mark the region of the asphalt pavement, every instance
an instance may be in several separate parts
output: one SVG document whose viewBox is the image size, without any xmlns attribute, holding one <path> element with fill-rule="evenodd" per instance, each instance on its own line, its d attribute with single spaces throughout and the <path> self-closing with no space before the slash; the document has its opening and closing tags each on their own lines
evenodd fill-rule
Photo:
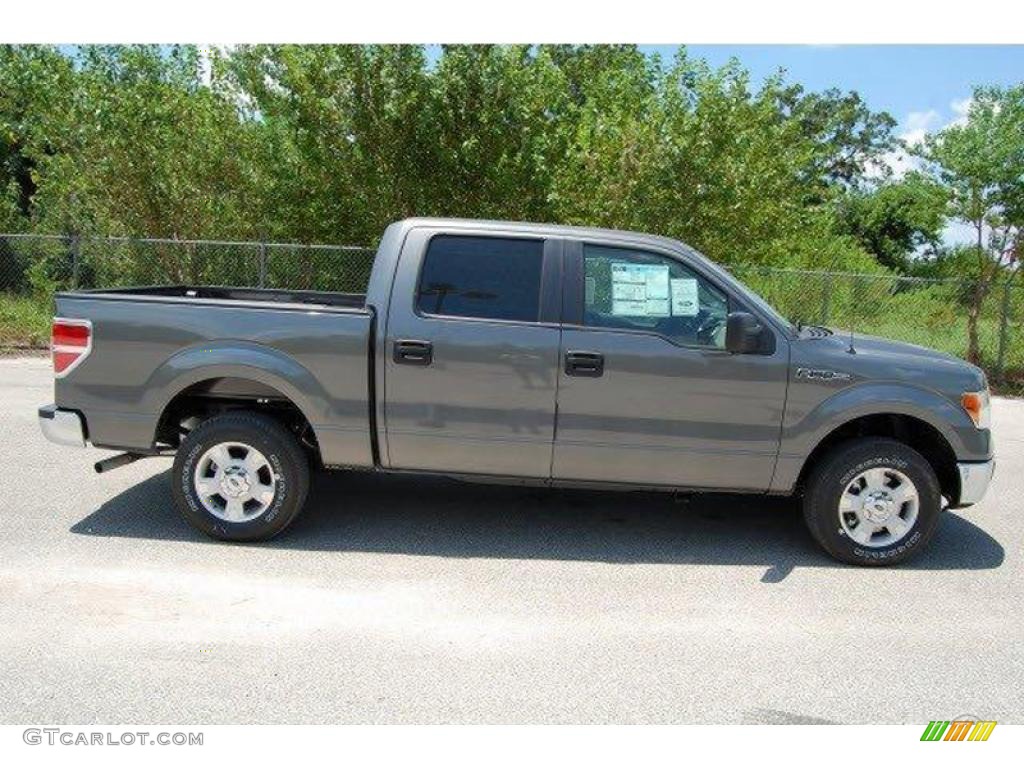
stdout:
<svg viewBox="0 0 1024 768">
<path fill-rule="evenodd" d="M 710 495 L 679 504 L 669 496 L 491 487 L 425 477 L 337 473 L 316 476 L 306 512 L 285 536 L 268 544 L 228 545 L 204 539 L 179 518 L 170 496 L 168 459 L 149 459 L 100 477 L 91 468 L 104 453 L 47 444 L 37 428 L 36 407 L 54 399 L 47 359 L 0 359 L 2 510 L 0 514 L 0 723 L 363 723 L 370 722 L 605 723 L 919 723 L 966 714 L 1002 722 L 1024 723 L 1024 401 L 994 400 L 998 469 L 987 499 L 971 509 L 946 513 L 927 553 L 894 569 L 864 569 L 836 564 L 814 546 L 792 500 Z"/>
</svg>

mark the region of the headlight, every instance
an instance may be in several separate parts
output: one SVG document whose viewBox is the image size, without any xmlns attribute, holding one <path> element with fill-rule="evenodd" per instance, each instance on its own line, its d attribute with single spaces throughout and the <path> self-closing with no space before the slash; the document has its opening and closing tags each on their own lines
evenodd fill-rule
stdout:
<svg viewBox="0 0 1024 768">
<path fill-rule="evenodd" d="M 991 412 L 990 395 L 988 389 L 977 392 L 970 392 L 962 394 L 961 399 L 961 405 L 974 422 L 977 428 L 982 429 L 989 429 L 991 421 Z"/>
</svg>

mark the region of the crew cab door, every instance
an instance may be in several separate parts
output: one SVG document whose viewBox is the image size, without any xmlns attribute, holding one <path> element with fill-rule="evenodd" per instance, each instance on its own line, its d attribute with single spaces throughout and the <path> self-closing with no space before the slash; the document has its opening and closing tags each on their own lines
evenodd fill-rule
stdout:
<svg viewBox="0 0 1024 768">
<path fill-rule="evenodd" d="M 683 255 L 637 246 L 568 241 L 565 246 L 564 317 L 559 374 L 558 416 L 552 478 L 567 481 L 604 481 L 681 487 L 764 490 L 769 487 L 777 454 L 786 392 L 788 341 L 773 330 L 773 351 L 763 354 L 731 354 L 725 350 L 725 322 L 728 311 L 749 310 Z"/>
<path fill-rule="evenodd" d="M 424 227 L 411 230 L 403 244 L 386 321 L 385 342 L 384 411 L 386 446 L 385 463 L 392 468 L 547 479 L 550 475 L 560 334 L 560 241 L 497 231 L 441 230 Z"/>
</svg>

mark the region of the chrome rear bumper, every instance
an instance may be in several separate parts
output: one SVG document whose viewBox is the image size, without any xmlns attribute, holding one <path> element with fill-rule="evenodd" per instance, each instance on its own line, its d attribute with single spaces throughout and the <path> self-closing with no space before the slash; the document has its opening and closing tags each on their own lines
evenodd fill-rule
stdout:
<svg viewBox="0 0 1024 768">
<path fill-rule="evenodd" d="M 980 501 L 985 494 L 994 473 L 995 463 L 994 459 L 984 462 L 977 462 L 957 463 L 960 480 L 960 495 L 957 507 L 969 506 Z"/>
<path fill-rule="evenodd" d="M 38 417 L 40 428 L 46 438 L 52 442 L 62 445 L 80 447 L 86 447 L 85 431 L 83 421 L 80 415 L 73 411 L 61 409 L 52 404 L 38 408 Z"/>
</svg>

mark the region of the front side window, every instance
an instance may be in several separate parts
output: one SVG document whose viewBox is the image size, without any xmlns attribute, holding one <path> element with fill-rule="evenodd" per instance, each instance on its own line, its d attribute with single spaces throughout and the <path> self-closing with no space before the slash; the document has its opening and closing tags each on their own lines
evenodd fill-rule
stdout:
<svg viewBox="0 0 1024 768">
<path fill-rule="evenodd" d="M 707 280 L 677 260 L 653 253 L 625 248 L 584 245 L 584 326 L 645 331 L 665 336 L 681 345 L 724 349 L 728 302 L 726 295 Z"/>
<path fill-rule="evenodd" d="M 539 240 L 441 235 L 431 239 L 425 255 L 417 293 L 417 310 L 424 314 L 536 322 L 538 318 L 543 257 L 543 242 Z"/>
</svg>

